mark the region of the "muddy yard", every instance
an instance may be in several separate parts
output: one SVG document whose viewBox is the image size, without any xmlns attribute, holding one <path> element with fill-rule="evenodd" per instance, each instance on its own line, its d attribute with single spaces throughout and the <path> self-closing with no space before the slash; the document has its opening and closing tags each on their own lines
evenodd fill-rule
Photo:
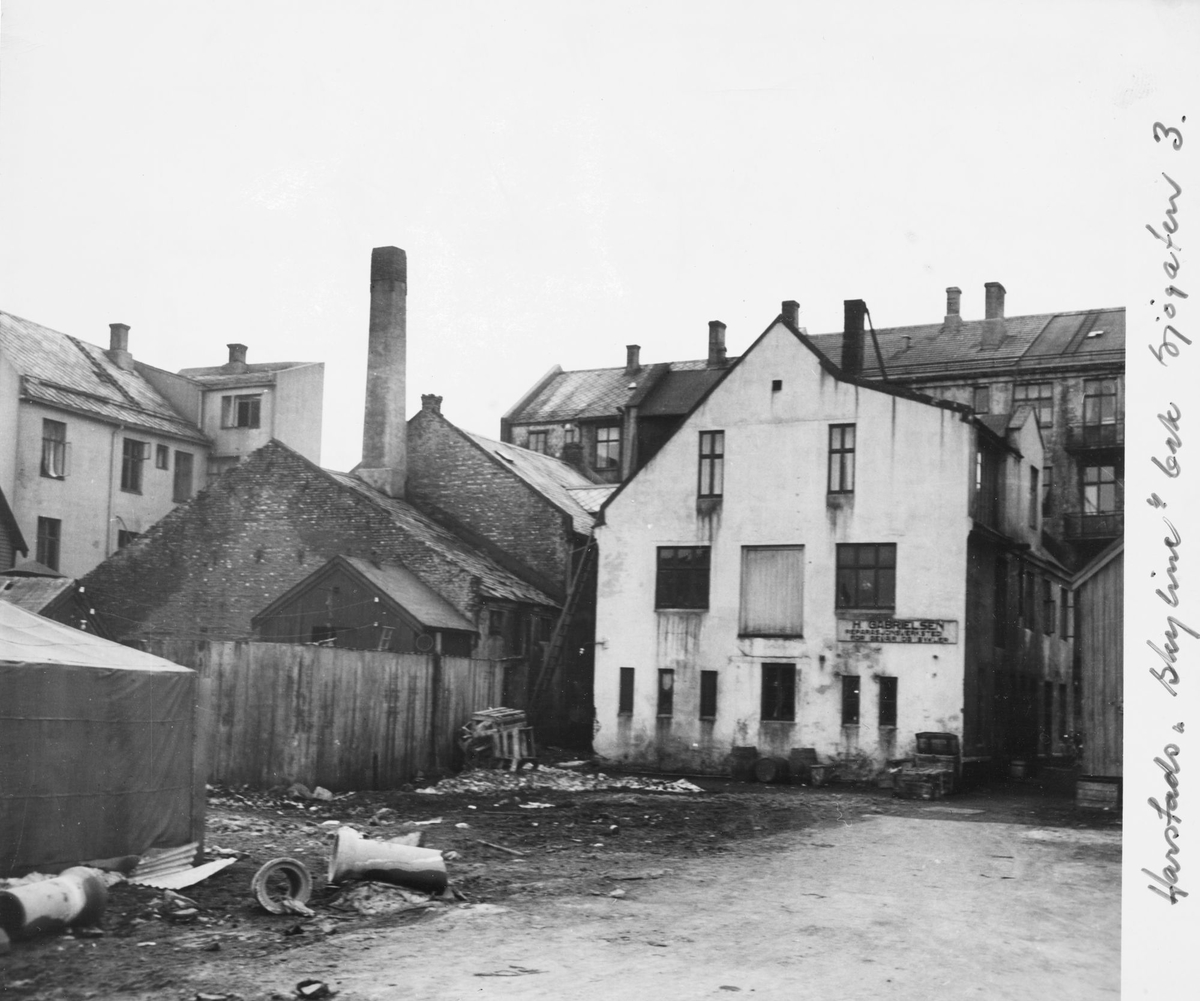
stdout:
<svg viewBox="0 0 1200 1001">
<path fill-rule="evenodd" d="M 4 997 L 50 999 L 126 998 L 257 999 L 294 997 L 294 985 L 307 978 L 325 981 L 344 998 L 369 996 L 338 982 L 347 951 L 358 953 L 381 936 L 442 922 L 456 913 L 519 913 L 536 922 L 540 912 L 562 922 L 564 906 L 608 907 L 694 872 L 717 871 L 725 858 L 744 866 L 758 854 L 774 855 L 801 836 L 809 850 L 836 847 L 819 832 L 843 830 L 875 818 L 1017 825 L 1087 840 L 1088 831 L 1119 831 L 1112 815 L 1077 812 L 1069 800 L 1030 782 L 962 795 L 934 803 L 894 800 L 886 789 L 842 786 L 815 788 L 696 780 L 699 791 L 663 791 L 636 787 L 572 789 L 513 784 L 513 776 L 469 773 L 441 794 L 417 791 L 348 794 L 323 802 L 279 792 L 269 794 L 217 789 L 210 796 L 206 850 L 236 852 L 239 861 L 201 883 L 179 891 L 197 903 L 200 913 L 180 922 L 162 914 L 163 892 L 122 882 L 112 886 L 100 936 L 69 932 L 16 943 L 0 961 L 0 993 Z M 426 846 L 445 851 L 454 899 L 429 901 L 381 884 L 326 885 L 333 833 L 341 823 L 377 839 L 421 830 Z M 262 863 L 284 856 L 302 861 L 313 875 L 312 916 L 267 914 L 252 897 L 251 879 Z M 442 996 L 435 992 L 378 996 Z M 517 976 L 505 967 L 498 976 Z"/>
</svg>

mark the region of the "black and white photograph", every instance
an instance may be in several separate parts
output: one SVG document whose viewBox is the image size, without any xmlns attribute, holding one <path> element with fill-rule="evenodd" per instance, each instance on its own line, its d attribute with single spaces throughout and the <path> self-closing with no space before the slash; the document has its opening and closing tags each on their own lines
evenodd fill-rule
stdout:
<svg viewBox="0 0 1200 1001">
<path fill-rule="evenodd" d="M 1187 0 L 613 1 L 4 0 L 0 8 L 0 997 L 33 1001 L 723 998 L 1074 1001 L 1188 996 L 1200 904 L 1200 827 L 1190 809 L 1200 662 L 1199 474 L 1191 467 L 1199 364 L 1200 6 Z"/>
</svg>

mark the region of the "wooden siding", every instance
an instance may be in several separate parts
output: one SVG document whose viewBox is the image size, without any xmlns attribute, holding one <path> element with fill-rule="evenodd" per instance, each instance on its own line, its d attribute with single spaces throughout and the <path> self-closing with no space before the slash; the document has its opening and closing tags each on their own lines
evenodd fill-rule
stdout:
<svg viewBox="0 0 1200 1001">
<path fill-rule="evenodd" d="M 1088 775 L 1121 776 L 1123 748 L 1123 553 L 1078 586 L 1076 593 L 1077 622 L 1082 694 L 1083 772 Z"/>
<path fill-rule="evenodd" d="M 423 771 L 454 766 L 458 732 L 472 711 L 501 704 L 503 666 L 491 661 L 281 644 L 233 642 L 192 643 L 167 641 L 153 651 L 194 669 L 212 684 L 213 732 L 209 734 L 210 782 L 268 787 L 300 782 L 336 791 L 397 787 Z"/>
</svg>

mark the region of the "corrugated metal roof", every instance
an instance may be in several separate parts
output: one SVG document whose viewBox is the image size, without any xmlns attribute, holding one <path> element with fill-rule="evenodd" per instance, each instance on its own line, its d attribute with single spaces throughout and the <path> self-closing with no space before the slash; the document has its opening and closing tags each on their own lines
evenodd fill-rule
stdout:
<svg viewBox="0 0 1200 1001">
<path fill-rule="evenodd" d="M 23 391 L 26 398 L 52 406 L 95 417 L 110 423 L 120 423 L 202 443 L 208 441 L 193 424 L 182 418 L 160 394 L 136 371 L 126 371 L 111 361 L 100 347 L 13 315 L 0 311 L 0 348 L 23 377 Z"/>
<path fill-rule="evenodd" d="M 572 488 L 591 487 L 595 485 L 575 468 L 551 456 L 506 443 L 502 443 L 468 431 L 462 431 L 480 447 L 496 458 L 540 493 L 572 517 L 574 530 L 581 535 L 590 535 L 593 525 L 593 519 L 587 508 L 583 506 L 572 492 Z"/>
<path fill-rule="evenodd" d="M 964 320 L 955 326 L 940 323 L 878 329 L 876 333 L 888 376 L 900 376 L 939 366 L 969 368 L 974 363 L 985 366 L 1029 360 L 1049 360 L 1059 356 L 1086 356 L 1101 352 L 1123 352 L 1125 345 L 1125 308 L 1119 307 L 1109 309 L 1008 317 L 1004 321 L 1005 336 L 995 349 L 981 348 L 985 320 Z M 813 343 L 833 363 L 840 364 L 843 333 L 838 332 L 809 336 Z M 879 376 L 879 367 L 869 330 L 865 336 L 863 374 L 869 378 Z"/>
<path fill-rule="evenodd" d="M 435 552 L 479 579 L 483 594 L 500 599 L 558 607 L 558 603 L 537 588 L 506 570 L 445 528 L 439 525 L 404 501 L 389 497 L 366 484 L 353 475 L 324 470 L 344 486 L 366 497 L 388 515 L 399 527 Z"/>
<path fill-rule="evenodd" d="M 342 557 L 376 587 L 425 626 L 435 629 L 445 629 L 474 632 L 476 627 L 446 600 L 407 569 L 397 564 L 382 563 L 378 565 L 360 558 Z"/>
</svg>

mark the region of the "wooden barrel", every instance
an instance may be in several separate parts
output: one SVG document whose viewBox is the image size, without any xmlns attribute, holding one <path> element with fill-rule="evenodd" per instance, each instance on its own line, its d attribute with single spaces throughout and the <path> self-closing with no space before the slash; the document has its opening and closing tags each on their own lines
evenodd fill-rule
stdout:
<svg viewBox="0 0 1200 1001">
<path fill-rule="evenodd" d="M 758 751 L 756 746 L 735 746 L 731 749 L 730 758 L 730 772 L 732 779 L 740 781 L 753 781 L 755 777 L 755 763 L 758 758 Z"/>
<path fill-rule="evenodd" d="M 755 779 L 764 783 L 780 783 L 788 781 L 790 777 L 790 767 L 787 759 L 781 757 L 767 756 L 758 759 L 754 766 Z"/>
</svg>

